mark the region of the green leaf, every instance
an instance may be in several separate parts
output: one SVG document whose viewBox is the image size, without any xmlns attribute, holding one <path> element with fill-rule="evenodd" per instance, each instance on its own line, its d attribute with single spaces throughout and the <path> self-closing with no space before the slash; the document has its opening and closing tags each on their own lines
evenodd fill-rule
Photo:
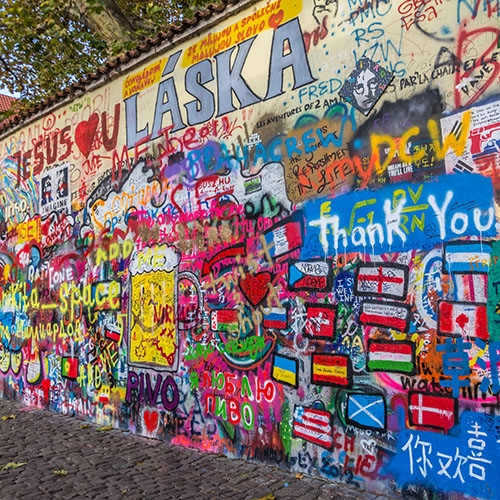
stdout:
<svg viewBox="0 0 500 500">
<path fill-rule="evenodd" d="M 99 432 L 105 431 L 109 431 L 114 429 L 113 425 L 106 425 L 108 426 L 104 426 L 97 428 L 97 431 L 101 431 Z"/>
<path fill-rule="evenodd" d="M 53 470 L 52 473 L 59 476 L 65 476 L 69 473 L 66 470 L 62 469 L 58 470 Z"/>
<path fill-rule="evenodd" d="M 5 465 L 1 467 L 1 470 L 5 470 L 14 469 L 21 467 L 27 464 L 27 462 L 10 462 Z"/>
</svg>

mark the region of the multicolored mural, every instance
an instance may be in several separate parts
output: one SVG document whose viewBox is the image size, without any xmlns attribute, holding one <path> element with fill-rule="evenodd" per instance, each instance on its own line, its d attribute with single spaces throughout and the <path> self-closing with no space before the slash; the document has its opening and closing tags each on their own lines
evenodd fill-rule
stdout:
<svg viewBox="0 0 500 500">
<path fill-rule="evenodd" d="M 500 8 L 494 1 L 278 0 L 229 7 L 219 20 L 137 59 L 125 72 L 107 78 L 70 103 L 52 106 L 40 117 L 3 133 L 0 142 L 0 396 L 181 445 L 277 465 L 373 492 L 399 492 L 414 498 L 500 498 L 495 469 L 500 463 L 500 243 L 499 234 L 500 166 Z"/>
</svg>

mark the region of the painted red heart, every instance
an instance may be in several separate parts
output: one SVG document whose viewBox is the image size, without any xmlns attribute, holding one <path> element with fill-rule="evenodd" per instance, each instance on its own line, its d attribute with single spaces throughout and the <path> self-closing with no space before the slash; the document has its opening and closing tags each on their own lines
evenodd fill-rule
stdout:
<svg viewBox="0 0 500 500">
<path fill-rule="evenodd" d="M 284 11 L 280 9 L 280 11 L 274 14 L 269 17 L 268 24 L 270 28 L 275 29 L 279 26 L 283 19 L 284 15 Z"/>
<path fill-rule="evenodd" d="M 97 113 L 93 113 L 87 121 L 83 121 L 79 123 L 76 127 L 75 132 L 75 141 L 78 147 L 85 157 L 88 157 L 92 149 L 92 145 L 94 141 L 94 139 L 99 121 L 99 117 Z"/>
<path fill-rule="evenodd" d="M 271 272 L 264 271 L 254 275 L 250 274 L 246 274 L 244 278 L 240 278 L 239 283 L 240 288 L 247 299 L 253 306 L 256 306 L 262 302 L 268 294 L 271 281 Z"/>
<path fill-rule="evenodd" d="M 145 410 L 144 413 L 144 421 L 146 428 L 149 432 L 154 432 L 156 429 L 158 425 L 159 417 L 158 413 L 155 411 Z"/>
</svg>

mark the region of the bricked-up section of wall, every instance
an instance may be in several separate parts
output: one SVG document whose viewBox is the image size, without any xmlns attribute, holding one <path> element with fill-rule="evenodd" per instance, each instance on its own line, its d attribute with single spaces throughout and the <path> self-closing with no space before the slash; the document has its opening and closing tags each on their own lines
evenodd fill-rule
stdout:
<svg viewBox="0 0 500 500">
<path fill-rule="evenodd" d="M 25 115 L 6 124 L 0 144 L 0 395 L 176 444 L 266 463 L 387 494 L 397 490 L 415 498 L 500 498 L 495 482 L 500 457 L 499 368 L 500 361 L 498 204 L 500 192 L 499 10 L 490 2 L 451 1 L 287 2 L 276 0 L 216 8 L 171 36 L 153 42 Z"/>
</svg>

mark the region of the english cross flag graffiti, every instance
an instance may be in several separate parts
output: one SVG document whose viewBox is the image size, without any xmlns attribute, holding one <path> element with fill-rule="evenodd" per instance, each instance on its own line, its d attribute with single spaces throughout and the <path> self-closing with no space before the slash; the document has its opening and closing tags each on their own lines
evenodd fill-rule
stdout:
<svg viewBox="0 0 500 500">
<path fill-rule="evenodd" d="M 389 264 L 381 262 L 376 262 L 372 263 L 363 263 L 359 265 L 357 270 L 355 290 L 358 295 L 367 296 L 378 296 L 402 300 L 406 298 L 408 283 L 408 267 L 403 265 L 393 264 Z"/>
</svg>

